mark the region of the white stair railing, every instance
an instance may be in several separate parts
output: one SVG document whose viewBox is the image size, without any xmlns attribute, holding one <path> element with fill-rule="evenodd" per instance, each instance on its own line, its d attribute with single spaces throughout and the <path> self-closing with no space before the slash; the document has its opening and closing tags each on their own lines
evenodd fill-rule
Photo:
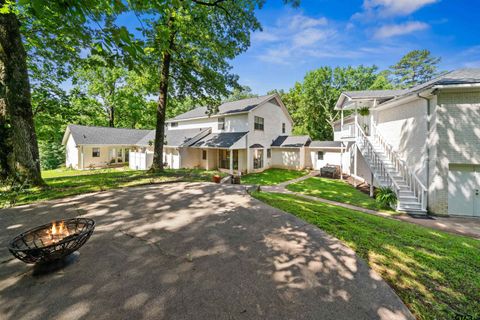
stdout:
<svg viewBox="0 0 480 320">
<path fill-rule="evenodd" d="M 427 189 L 421 182 L 417 175 L 408 166 L 405 161 L 400 158 L 398 154 L 393 148 L 379 132 L 379 131 L 375 124 L 372 122 L 371 127 L 372 125 L 373 140 L 381 146 L 385 154 L 393 165 L 396 171 L 400 173 L 406 183 L 414 194 L 418 201 L 421 205 L 422 210 L 427 211 L 427 196 L 428 194 Z"/>
<path fill-rule="evenodd" d="M 363 156 L 367 159 L 367 163 L 377 180 L 382 181 L 382 185 L 388 186 L 393 189 L 398 199 L 400 198 L 400 188 L 398 184 L 393 177 L 381 158 L 376 152 L 373 146 L 364 132 L 358 123 L 356 123 L 356 143 L 359 149 Z"/>
</svg>

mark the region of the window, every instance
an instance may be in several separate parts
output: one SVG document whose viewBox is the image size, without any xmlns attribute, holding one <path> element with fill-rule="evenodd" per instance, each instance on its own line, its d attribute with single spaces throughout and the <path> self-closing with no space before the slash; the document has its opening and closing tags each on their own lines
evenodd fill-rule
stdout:
<svg viewBox="0 0 480 320">
<path fill-rule="evenodd" d="M 100 157 L 100 148 L 92 148 L 92 157 Z"/>
<path fill-rule="evenodd" d="M 271 158 L 271 149 L 267 149 L 267 158 Z"/>
<path fill-rule="evenodd" d="M 324 158 L 324 152 L 320 151 L 318 151 L 317 154 L 317 159 L 319 160 L 323 160 Z"/>
<path fill-rule="evenodd" d="M 254 118 L 254 129 L 257 130 L 264 130 L 264 118 L 256 116 Z"/>
<path fill-rule="evenodd" d="M 172 127 L 178 127 L 178 122 L 171 122 L 170 127 L 174 128 Z"/>
<path fill-rule="evenodd" d="M 286 124 L 284 123 L 282 123 L 282 134 L 285 134 L 286 132 Z"/>
<path fill-rule="evenodd" d="M 224 130 L 225 128 L 225 119 L 224 117 L 220 117 L 219 119 L 218 117 L 218 130 Z"/>
<path fill-rule="evenodd" d="M 202 150 L 202 160 L 207 160 L 207 150 Z"/>
</svg>

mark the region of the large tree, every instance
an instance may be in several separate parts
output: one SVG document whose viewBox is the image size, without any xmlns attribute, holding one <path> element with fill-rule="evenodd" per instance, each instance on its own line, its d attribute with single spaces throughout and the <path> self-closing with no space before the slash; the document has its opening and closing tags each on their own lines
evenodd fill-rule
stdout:
<svg viewBox="0 0 480 320">
<path fill-rule="evenodd" d="M 442 58 L 432 56 L 431 52 L 428 50 L 412 50 L 404 56 L 394 65 L 390 67 L 392 75 L 397 86 L 404 88 L 407 88 L 430 80 L 438 74 L 438 64 Z"/>
<path fill-rule="evenodd" d="M 132 2 L 133 8 L 137 16 L 144 17 L 142 23 L 149 46 L 145 51 L 158 63 L 159 77 L 159 95 L 156 116 L 156 132 L 152 170 L 163 170 L 163 146 L 165 130 L 165 121 L 168 105 L 169 97 L 183 97 L 188 96 L 197 101 L 202 101 L 212 107 L 222 97 L 228 96 L 229 88 L 237 86 L 237 76 L 231 73 L 231 67 L 228 62 L 247 49 L 250 44 L 250 32 L 260 29 L 260 24 L 255 16 L 255 10 L 263 5 L 264 0 L 168 0 L 160 2 L 136 0 Z M 283 0 L 298 5 L 298 0 Z"/>
<path fill-rule="evenodd" d="M 31 75 L 40 74 L 39 70 L 45 70 L 48 75 L 56 73 L 62 77 L 67 75 L 71 62 L 67 57 L 78 56 L 81 48 L 87 47 L 84 43 L 94 43 L 90 46 L 92 52 L 102 52 L 109 51 L 114 47 L 135 51 L 135 46 L 131 46 L 131 35 L 123 28 L 105 24 L 105 17 L 114 15 L 127 9 L 121 1 L 109 0 L 60 1 L 30 0 L 15 1 L 0 0 L 0 130 L 2 134 L 0 138 L 0 164 L 3 177 L 8 176 L 23 180 L 35 185 L 44 185 L 41 177 L 38 144 L 33 119 L 31 92 L 32 83 L 35 88 L 35 80 L 31 82 Z"/>
<path fill-rule="evenodd" d="M 340 67 L 334 68 L 328 67 L 324 67 L 308 72 L 301 83 L 297 82 L 289 92 L 282 97 L 294 120 L 294 133 L 299 134 L 309 134 L 313 139 L 326 140 L 331 140 L 333 137 L 333 126 L 335 121 L 339 119 L 340 115 L 340 111 L 334 109 L 336 101 L 342 91 L 359 90 L 371 89 L 373 85 L 378 89 L 382 89 L 380 86 L 389 84 L 383 82 L 384 78 L 382 74 L 377 73 L 377 66 L 359 66 L 357 67 Z"/>
</svg>

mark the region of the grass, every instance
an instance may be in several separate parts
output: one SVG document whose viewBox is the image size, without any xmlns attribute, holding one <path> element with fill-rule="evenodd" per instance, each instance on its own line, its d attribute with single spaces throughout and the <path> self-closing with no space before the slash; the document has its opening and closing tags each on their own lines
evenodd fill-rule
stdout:
<svg viewBox="0 0 480 320">
<path fill-rule="evenodd" d="M 292 214 L 316 226 L 345 242 L 379 274 L 395 291 L 418 319 L 479 319 L 480 313 L 480 241 L 435 230 L 408 223 L 367 214 L 291 195 L 273 193 L 253 192 L 254 197 L 270 205 Z"/>
<path fill-rule="evenodd" d="M 373 210 L 384 211 L 394 211 L 388 208 L 385 208 L 378 204 L 375 200 L 346 182 L 341 180 L 337 180 L 317 177 L 313 177 L 297 183 L 291 184 L 287 186 L 287 189 L 291 191 L 301 193 L 307 195 L 321 198 L 353 205 Z"/>
<path fill-rule="evenodd" d="M 242 176 L 241 180 L 242 184 L 261 185 L 273 185 L 281 183 L 290 180 L 298 178 L 308 173 L 305 171 L 292 170 L 271 168 L 259 173 L 253 173 Z"/>
<path fill-rule="evenodd" d="M 79 171 L 81 170 L 58 169 L 43 171 L 42 176 L 49 187 L 44 189 L 36 188 L 31 188 L 21 189 L 17 192 L 0 188 L 0 208 L 16 205 L 20 205 L 45 200 L 56 199 L 80 194 L 138 185 L 160 183 L 179 180 L 198 181 L 211 181 L 214 174 L 224 175 L 216 171 L 208 171 L 197 169 L 192 169 L 166 170 L 162 173 L 151 173 L 144 171 L 136 171 L 125 168 L 117 168 Z"/>
</svg>

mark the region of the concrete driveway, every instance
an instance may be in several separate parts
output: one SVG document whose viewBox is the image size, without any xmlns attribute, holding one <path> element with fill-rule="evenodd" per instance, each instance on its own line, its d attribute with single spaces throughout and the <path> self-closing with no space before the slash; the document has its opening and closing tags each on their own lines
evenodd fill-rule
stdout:
<svg viewBox="0 0 480 320">
<path fill-rule="evenodd" d="M 122 189 L 29 206 L 0 210 L 0 319 L 412 319 L 413 317 L 389 286 L 349 249 L 317 228 L 309 225 L 293 216 L 268 206 L 246 195 L 243 188 L 238 186 L 222 186 L 205 183 L 178 183 Z M 64 268 L 48 274 L 37 275 L 33 267 L 13 259 L 6 248 L 9 239 L 28 228 L 60 218 L 80 216 L 95 218 L 97 225 L 95 233 L 73 262 Z"/>
</svg>

